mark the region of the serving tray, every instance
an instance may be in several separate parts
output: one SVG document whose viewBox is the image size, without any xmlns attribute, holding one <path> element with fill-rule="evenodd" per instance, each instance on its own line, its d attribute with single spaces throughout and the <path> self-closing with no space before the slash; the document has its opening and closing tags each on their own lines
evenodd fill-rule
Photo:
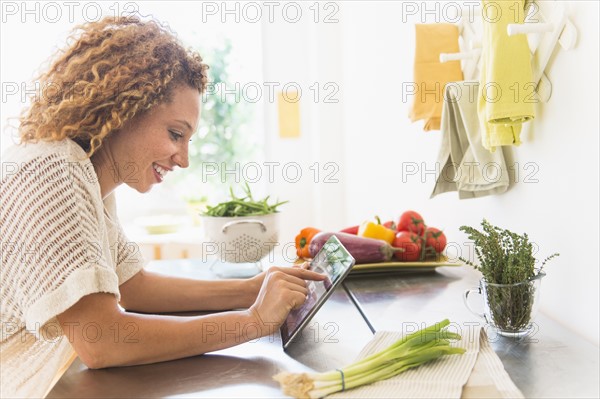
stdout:
<svg viewBox="0 0 600 399">
<path fill-rule="evenodd" d="M 459 261 L 451 261 L 444 255 L 439 255 L 430 260 L 409 262 L 385 262 L 362 264 L 355 264 L 350 273 L 354 275 L 359 274 L 379 273 L 400 272 L 408 272 L 412 273 L 417 272 L 429 272 L 433 271 L 438 267 L 446 266 L 449 267 L 457 267 L 463 265 L 463 263 Z"/>
</svg>

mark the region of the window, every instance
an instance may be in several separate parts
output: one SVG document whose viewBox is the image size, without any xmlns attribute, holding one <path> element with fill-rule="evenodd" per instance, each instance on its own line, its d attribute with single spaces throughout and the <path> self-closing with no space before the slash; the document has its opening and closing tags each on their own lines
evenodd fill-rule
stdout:
<svg viewBox="0 0 600 399">
<path fill-rule="evenodd" d="M 130 221 L 136 216 L 141 214 L 182 211 L 185 201 L 200 200 L 214 201 L 223 197 L 229 189 L 229 183 L 240 183 L 240 170 L 246 162 L 262 157 L 258 149 L 263 148 L 262 109 L 260 101 L 253 102 L 253 89 L 262 78 L 261 24 L 242 21 L 236 22 L 235 18 L 220 18 L 211 14 L 212 18 L 206 17 L 207 11 L 201 3 L 189 2 L 149 2 L 140 4 L 140 12 L 153 14 L 160 20 L 166 21 L 186 45 L 198 50 L 209 67 L 209 83 L 207 93 L 203 96 L 201 117 L 199 127 L 190 144 L 190 167 L 184 170 L 180 169 L 168 176 L 165 182 L 141 198 L 128 187 L 123 186 L 118 189 L 119 212 L 123 222 Z"/>
<path fill-rule="evenodd" d="M 117 189 L 117 196 L 119 216 L 128 235 L 139 244 L 146 259 L 197 257 L 201 255 L 201 247 L 198 243 L 202 234 L 193 227 L 199 223 L 198 213 L 205 202 L 216 203 L 227 195 L 230 186 L 236 186 L 240 181 L 240 169 L 251 160 L 257 161 L 265 156 L 260 150 L 264 148 L 263 141 L 262 101 L 253 101 L 252 90 L 262 79 L 262 32 L 260 24 L 237 23 L 231 18 L 224 21 L 214 18 L 210 21 L 202 22 L 200 3 L 154 3 L 147 3 L 148 11 L 166 21 L 186 45 L 198 50 L 210 68 L 208 89 L 202 99 L 202 109 L 199 127 L 189 146 L 190 167 L 183 169 L 178 169 L 148 193 L 141 195 L 124 184 Z M 176 235 L 151 236 L 147 233 L 179 231 Z"/>
<path fill-rule="evenodd" d="M 262 80 L 262 65 L 261 28 L 260 24 L 241 21 L 237 23 L 234 18 L 203 17 L 202 3 L 188 2 L 149 2 L 139 6 L 142 13 L 151 13 L 159 19 L 168 23 L 186 45 L 198 50 L 209 67 L 209 83 L 207 93 L 203 96 L 201 117 L 199 127 L 190 144 L 190 166 L 186 169 L 178 169 L 161 184 L 154 187 L 150 193 L 140 194 L 123 185 L 117 191 L 119 215 L 126 228 L 133 230 L 135 222 L 141 218 L 151 224 L 153 216 L 159 223 L 170 215 L 174 216 L 185 223 L 190 221 L 190 203 L 220 201 L 228 192 L 230 186 L 241 182 L 241 168 L 249 161 L 264 157 L 260 150 L 263 146 L 262 101 L 254 101 L 253 90 Z"/>
</svg>

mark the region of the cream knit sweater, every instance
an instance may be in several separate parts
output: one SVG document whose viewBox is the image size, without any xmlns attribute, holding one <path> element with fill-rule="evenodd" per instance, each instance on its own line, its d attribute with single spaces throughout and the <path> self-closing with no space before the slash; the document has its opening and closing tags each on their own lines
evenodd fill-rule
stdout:
<svg viewBox="0 0 600 399">
<path fill-rule="evenodd" d="M 57 373 L 75 353 L 64 335 L 56 317 L 86 295 L 99 292 L 112 293 L 119 299 L 119 286 L 138 272 L 143 266 L 143 260 L 135 244 L 128 242 L 116 217 L 114 194 L 102 200 L 96 173 L 84 151 L 71 140 L 67 139 L 59 142 L 42 142 L 11 147 L 3 154 L 0 192 L 1 276 L 0 307 L 0 397 L 42 397 L 47 394 Z"/>
</svg>

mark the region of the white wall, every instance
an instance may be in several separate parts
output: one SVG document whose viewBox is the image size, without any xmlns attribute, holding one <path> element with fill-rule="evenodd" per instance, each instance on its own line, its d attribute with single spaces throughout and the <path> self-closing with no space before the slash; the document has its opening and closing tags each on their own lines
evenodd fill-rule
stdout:
<svg viewBox="0 0 600 399">
<path fill-rule="evenodd" d="M 308 183 L 293 187 L 288 227 L 301 227 L 311 224 L 324 228 L 334 228 L 357 223 L 376 214 L 384 218 L 396 217 L 406 209 L 419 210 L 428 223 L 445 230 L 449 240 L 464 246 L 467 237 L 457 229 L 464 224 L 476 226 L 485 217 L 493 223 L 518 232 L 526 232 L 540 246 L 539 259 L 558 251 L 562 255 L 548 264 L 542 290 L 542 311 L 593 342 L 598 343 L 599 327 L 599 262 L 596 253 L 599 237 L 598 98 L 598 3 L 586 1 L 569 2 L 571 19 L 580 33 L 577 47 L 569 52 L 560 51 L 555 54 L 547 73 L 553 84 L 553 93 L 549 103 L 538 106 L 536 119 L 523 132 L 524 143 L 514 150 L 515 160 L 519 163 L 520 183 L 503 195 L 459 201 L 455 192 L 429 199 L 434 183 L 434 174 L 402 176 L 402 168 L 415 162 L 425 172 L 434 168 L 441 140 L 440 132 L 422 132 L 420 121 L 412 125 L 407 117 L 411 98 L 402 99 L 402 83 L 413 81 L 414 23 L 434 21 L 435 13 L 423 20 L 420 15 L 409 16 L 403 24 L 403 2 L 340 2 L 339 23 L 325 27 L 311 22 L 301 30 L 284 32 L 272 24 L 267 24 L 267 40 L 278 45 L 265 46 L 265 64 L 269 65 L 268 76 L 276 70 L 311 79 L 305 57 L 311 58 L 313 77 L 323 80 L 333 77 L 340 86 L 340 103 L 330 118 L 315 116 L 315 108 L 323 114 L 324 104 L 313 104 L 302 115 L 309 122 L 302 138 L 282 140 L 273 135 L 277 120 L 267 113 L 267 120 L 275 121 L 268 128 L 271 145 L 269 151 L 286 159 L 294 159 L 299 156 L 319 158 L 336 143 L 344 150 L 334 149 L 333 158 L 339 163 L 341 180 L 336 189 Z M 523 168 L 528 162 L 537 164 L 536 182 L 524 183 L 522 178 L 534 170 Z M 304 39 L 307 31 L 322 35 L 308 49 Z M 417 6 L 427 3 L 430 9 L 435 9 L 434 2 L 416 2 Z M 341 112 L 342 121 L 331 125 Z M 328 43 L 330 51 L 323 51 L 324 43 Z"/>
<path fill-rule="evenodd" d="M 295 236 L 302 228 L 310 225 L 324 229 L 332 229 L 345 222 L 345 202 L 338 200 L 345 195 L 344 142 L 341 94 L 335 92 L 341 83 L 342 59 L 338 24 L 314 23 L 316 17 L 321 21 L 333 11 L 310 9 L 312 2 L 294 3 L 302 6 L 302 17 L 295 22 L 284 14 L 277 14 L 273 22 L 263 18 L 264 80 L 273 84 L 280 90 L 287 85 L 301 87 L 301 96 L 299 102 L 301 120 L 300 125 L 301 135 L 297 138 L 279 138 L 277 103 L 265 98 L 266 161 L 280 163 L 273 183 L 268 185 L 269 193 L 291 202 L 283 207 L 280 236 L 282 242 L 292 242 Z M 291 166 L 294 162 L 300 166 L 301 176 L 296 182 L 296 168 Z"/>
</svg>

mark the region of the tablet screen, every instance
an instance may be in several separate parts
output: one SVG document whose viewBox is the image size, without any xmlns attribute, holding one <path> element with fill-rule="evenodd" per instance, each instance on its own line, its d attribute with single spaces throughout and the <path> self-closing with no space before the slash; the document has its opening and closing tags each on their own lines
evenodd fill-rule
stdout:
<svg viewBox="0 0 600 399">
<path fill-rule="evenodd" d="M 335 288 L 346 276 L 354 264 L 354 259 L 346 249 L 335 236 L 331 236 L 327 241 L 319 252 L 311 262 L 309 269 L 323 274 L 327 275 L 328 279 L 321 281 L 307 281 L 308 294 L 305 303 L 299 308 L 292 310 L 281 327 L 281 335 L 284 348 L 286 348 L 295 336 L 297 336 L 308 323 L 313 316 L 332 293 Z"/>
</svg>

